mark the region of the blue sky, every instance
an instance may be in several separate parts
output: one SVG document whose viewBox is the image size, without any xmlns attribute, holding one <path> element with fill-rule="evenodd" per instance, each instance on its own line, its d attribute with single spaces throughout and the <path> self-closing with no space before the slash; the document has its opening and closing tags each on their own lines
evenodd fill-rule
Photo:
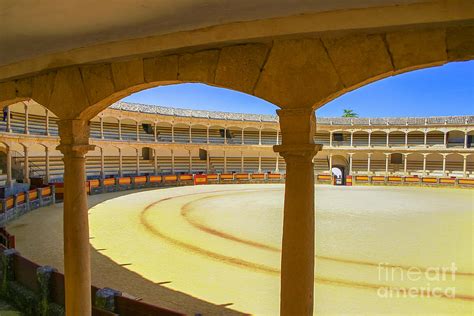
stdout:
<svg viewBox="0 0 474 316">
<path fill-rule="evenodd" d="M 419 70 L 381 80 L 348 93 L 325 105 L 317 111 L 317 116 L 341 116 L 343 109 L 351 109 L 363 117 L 416 116 L 474 115 L 474 61 L 451 63 L 443 66 Z M 124 101 L 184 108 L 260 114 L 275 114 L 276 106 L 268 102 L 249 95 L 225 89 L 212 87 L 201 84 L 180 84 L 149 89 L 132 95 L 124 99 Z"/>
</svg>

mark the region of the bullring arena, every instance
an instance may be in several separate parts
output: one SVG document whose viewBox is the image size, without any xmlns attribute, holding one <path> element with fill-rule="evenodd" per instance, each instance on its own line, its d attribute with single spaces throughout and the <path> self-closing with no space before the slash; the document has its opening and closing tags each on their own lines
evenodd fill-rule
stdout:
<svg viewBox="0 0 474 316">
<path fill-rule="evenodd" d="M 34 2 L 18 0 L 0 4 L 0 104 L 4 113 L 0 126 L 0 315 L 85 316 L 270 315 L 292 316 L 331 315 L 471 315 L 474 308 L 473 251 L 474 123 L 470 66 L 474 57 L 474 3 L 470 0 L 340 0 L 336 1 L 266 0 L 107 1 L 79 0 Z M 344 95 L 386 78 L 455 62 L 462 70 L 437 87 L 426 80 L 425 95 L 412 80 L 410 87 L 424 97 L 409 101 L 405 112 L 399 111 L 395 94 L 366 95 L 367 109 L 360 119 L 349 103 L 341 117 L 322 117 L 321 113 Z M 162 91 L 168 86 L 181 87 L 185 84 L 227 91 L 253 100 L 235 107 L 248 114 L 239 114 L 221 101 L 212 111 L 177 109 L 146 98 L 133 99 L 145 90 Z M 189 93 L 188 100 L 206 103 L 209 99 Z M 277 115 L 251 113 L 272 113 L 255 104 L 269 104 Z M 442 90 L 443 102 L 433 96 Z"/>
<path fill-rule="evenodd" d="M 281 142 L 276 117 L 202 111 L 198 112 L 125 103 L 119 103 L 93 122 L 92 137 L 98 149 L 87 157 L 90 229 L 94 286 L 118 288 L 130 297 L 186 314 L 209 314 L 236 315 L 244 313 L 259 315 L 277 315 L 278 305 L 283 201 L 285 164 L 272 153 L 271 146 Z M 468 314 L 473 307 L 472 204 L 473 166 L 471 148 L 473 128 L 472 117 L 431 117 L 412 119 L 323 118 L 314 139 L 325 146 L 315 159 L 317 211 L 315 298 L 316 313 L 327 314 L 363 313 L 377 315 L 388 309 L 397 314 L 439 313 Z M 47 177 L 58 199 L 62 198 L 61 157 L 56 154 L 57 130 L 54 117 L 41 115 L 47 113 L 37 104 L 22 103 L 11 107 L 11 113 L 4 125 L 4 138 L 21 137 L 22 143 L 15 145 L 25 154 L 11 157 L 20 177 L 28 171 L 32 179 Z M 62 266 L 61 204 L 54 204 L 22 216 L 6 227 L 16 238 L 16 248 L 26 257 L 42 265 Z M 443 286 L 457 290 L 455 299 L 448 295 L 432 300 L 422 296 L 395 301 L 378 293 L 387 286 L 404 288 L 409 283 L 399 275 L 393 279 L 381 278 L 379 269 L 407 271 L 411 268 L 446 267 L 451 261 L 457 264 L 456 278 Z M 335 167 L 344 173 L 343 185 L 338 186 L 336 175 L 329 171 Z M 358 302 L 356 306 L 344 304 L 348 300 Z M 400 156 L 402 160 L 396 162 L 391 156 Z"/>
</svg>

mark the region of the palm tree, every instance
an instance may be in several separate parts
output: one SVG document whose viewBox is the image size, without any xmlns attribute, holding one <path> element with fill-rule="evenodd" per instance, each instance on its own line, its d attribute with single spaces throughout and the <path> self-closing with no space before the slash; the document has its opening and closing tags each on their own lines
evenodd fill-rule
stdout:
<svg viewBox="0 0 474 316">
<path fill-rule="evenodd" d="M 358 117 L 358 114 L 356 113 L 351 109 L 345 109 L 344 108 L 342 117 Z"/>
</svg>

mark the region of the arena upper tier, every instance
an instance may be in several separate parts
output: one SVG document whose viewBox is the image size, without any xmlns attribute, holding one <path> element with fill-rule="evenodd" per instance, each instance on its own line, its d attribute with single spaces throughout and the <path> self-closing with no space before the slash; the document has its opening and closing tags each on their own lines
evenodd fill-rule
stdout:
<svg viewBox="0 0 474 316">
<path fill-rule="evenodd" d="M 97 149 L 87 154 L 87 175 L 91 178 L 112 176 L 169 173 L 242 173 L 285 172 L 285 161 L 274 152 L 271 146 L 282 143 L 277 116 L 190 110 L 156 106 L 117 102 L 91 121 L 91 142 Z M 330 174 L 331 167 L 338 167 L 347 175 L 400 175 L 474 177 L 474 116 L 403 118 L 318 118 L 315 142 L 324 146 L 315 159 L 315 174 Z M 0 124 L 2 148 L 6 158 L 2 167 L 4 181 L 29 180 L 25 175 L 32 177 L 43 177 L 47 181 L 61 181 L 63 176 L 62 154 L 56 148 L 59 143 L 57 118 L 39 104 L 31 101 L 17 103 L 9 106 L 9 113 Z"/>
</svg>

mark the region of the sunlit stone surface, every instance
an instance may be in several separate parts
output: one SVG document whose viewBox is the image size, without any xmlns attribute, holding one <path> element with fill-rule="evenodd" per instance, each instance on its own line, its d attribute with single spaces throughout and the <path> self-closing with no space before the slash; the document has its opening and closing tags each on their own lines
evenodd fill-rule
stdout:
<svg viewBox="0 0 474 316">
<path fill-rule="evenodd" d="M 336 187 L 318 186 L 316 192 L 316 249 L 315 312 L 319 314 L 344 314 L 348 313 L 371 314 L 393 313 L 414 315 L 436 313 L 469 314 L 474 307 L 473 283 L 474 279 L 473 259 L 474 197 L 471 190 L 380 187 Z M 124 267 L 153 282 L 172 281 L 165 286 L 216 304 L 233 303 L 233 309 L 258 315 L 277 315 L 279 304 L 279 268 L 284 185 L 222 185 L 218 186 L 186 187 L 149 191 L 123 196 L 98 204 L 90 210 L 91 245 L 97 249 L 107 249 L 102 253 L 117 263 L 133 263 Z"/>
</svg>

